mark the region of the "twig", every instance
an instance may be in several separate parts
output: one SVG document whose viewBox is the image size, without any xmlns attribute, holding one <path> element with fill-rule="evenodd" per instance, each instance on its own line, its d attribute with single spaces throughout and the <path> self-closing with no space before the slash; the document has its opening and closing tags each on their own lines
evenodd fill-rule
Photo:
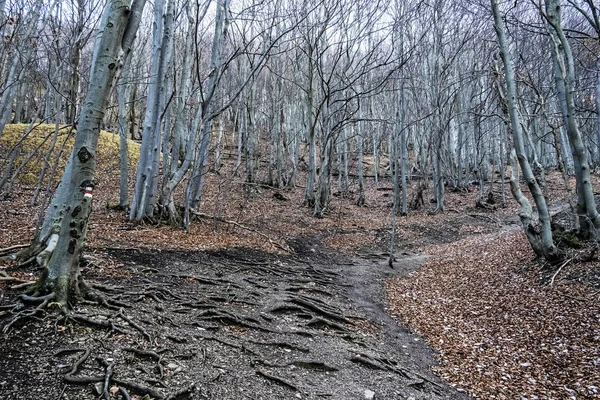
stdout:
<svg viewBox="0 0 600 400">
<path fill-rule="evenodd" d="M 62 397 L 67 387 L 67 385 L 63 385 L 63 387 L 58 397 L 57 396 L 57 400 L 61 400 Z"/>
<path fill-rule="evenodd" d="M 30 245 L 26 244 L 22 244 L 20 245 L 16 245 L 9 247 L 1 249 L 0 250 L 0 255 L 2 255 L 10 253 L 14 251 L 15 250 L 17 250 L 28 247 Z"/>
<path fill-rule="evenodd" d="M 552 287 L 555 279 L 562 269 L 562 268 L 568 264 L 573 260 L 571 259 L 569 259 L 563 263 L 554 274 L 551 279 L 550 283 L 550 287 Z"/>
<path fill-rule="evenodd" d="M 210 215 L 202 213 L 194 212 L 194 215 L 198 217 L 208 219 L 213 219 L 225 223 L 230 224 L 245 230 L 255 233 L 264 238 L 272 245 L 288 253 L 292 253 L 292 251 L 286 246 L 274 241 L 268 236 L 258 231 L 257 230 L 241 224 L 235 221 L 229 220 L 215 216 Z"/>
</svg>

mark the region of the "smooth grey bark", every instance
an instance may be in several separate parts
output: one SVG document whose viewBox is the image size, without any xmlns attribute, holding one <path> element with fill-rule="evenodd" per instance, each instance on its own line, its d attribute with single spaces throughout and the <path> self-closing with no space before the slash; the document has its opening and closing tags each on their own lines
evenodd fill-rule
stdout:
<svg viewBox="0 0 600 400">
<path fill-rule="evenodd" d="M 215 28 L 211 51 L 211 72 L 208 79 L 206 92 L 203 97 L 203 102 L 201 106 L 203 119 L 202 134 L 199 147 L 196 152 L 192 174 L 187 184 L 184 205 L 184 228 L 189 231 L 190 223 L 190 214 L 198 211 L 204 182 L 204 177 L 208 155 L 208 151 L 212 130 L 212 121 L 214 117 L 214 99 L 223 68 L 223 53 L 229 22 L 228 16 L 230 0 L 218 0 L 217 5 L 215 19 Z"/>
<path fill-rule="evenodd" d="M 238 176 L 237 175 L 241 166 L 242 162 L 243 148 L 244 138 L 241 121 L 243 117 L 244 109 L 240 102 L 240 105 L 236 109 L 235 117 L 237 132 L 236 136 L 237 140 L 237 154 L 236 163 L 234 169 L 234 175 Z"/>
<path fill-rule="evenodd" d="M 95 182 L 96 152 L 100 128 L 108 102 L 122 66 L 124 56 L 130 47 L 139 23 L 126 0 L 112 0 L 106 5 L 100 25 L 100 29 L 95 43 L 88 89 L 85 101 L 83 105 L 73 150 L 64 174 L 47 213 L 50 223 L 50 229 L 47 235 L 36 240 L 32 245 L 32 251 L 37 254 L 37 262 L 44 268 L 35 288 L 35 295 L 53 294 L 54 300 L 62 308 L 67 307 L 71 299 L 81 296 L 86 289 L 80 274 L 79 263 L 86 237 L 89 218 L 92 208 L 92 194 Z M 132 9 L 143 8 L 144 0 L 134 2 Z"/>
<path fill-rule="evenodd" d="M 400 160 L 400 170 L 401 200 L 401 215 L 405 216 L 408 215 L 407 200 L 407 194 L 408 190 L 407 183 L 407 169 L 408 159 L 407 138 L 408 128 L 405 123 L 406 114 L 405 109 L 406 104 L 405 101 L 404 84 L 402 84 L 400 90 L 397 112 L 397 122 L 398 126 L 396 128 L 400 133 L 400 141 L 399 146 L 400 150 L 399 154 Z"/>
<path fill-rule="evenodd" d="M 596 63 L 596 70 L 597 68 L 596 77 L 595 99 L 596 115 L 596 136 L 597 146 L 600 154 L 600 55 Z M 600 156 L 599 159 L 600 162 Z"/>
<path fill-rule="evenodd" d="M 561 6 L 559 0 L 545 0 L 546 19 L 550 27 L 549 31 L 554 44 L 551 48 L 554 61 L 555 79 L 564 122 L 573 154 L 578 198 L 576 211 L 580 217 L 580 231 L 583 236 L 592 236 L 596 238 L 600 235 L 600 215 L 597 210 L 591 181 L 590 166 L 576 118 L 576 113 L 574 97 L 575 90 L 575 67 L 570 45 L 565 35 L 561 22 Z"/>
<path fill-rule="evenodd" d="M 54 130 L 50 144 L 44 156 L 43 165 L 39 175 L 33 197 L 30 204 L 33 206 L 37 205 L 38 198 L 42 188 L 43 182 L 47 172 L 50 167 L 50 157 L 54 149 L 57 142 L 58 134 L 60 129 L 59 122 L 58 124 L 59 119 L 57 117 L 56 120 Z M 57 104 L 59 101 L 57 98 L 56 100 Z"/>
<path fill-rule="evenodd" d="M 505 130 L 502 130 L 502 125 L 498 125 L 499 157 L 499 165 L 501 193 L 501 207 L 505 208 L 507 203 L 506 198 L 505 170 L 506 166 L 506 153 L 507 155 L 506 146 L 507 140 L 505 136 Z"/>
<path fill-rule="evenodd" d="M 128 210 L 129 206 L 129 198 L 128 194 L 129 186 L 129 181 L 128 177 L 129 169 L 128 162 L 129 162 L 128 139 L 129 130 L 128 127 L 126 102 L 129 97 L 129 84 L 127 81 L 129 77 L 129 70 L 131 57 L 128 57 L 123 66 L 122 82 L 117 88 L 118 123 L 119 147 L 119 165 L 120 177 L 119 192 L 119 208 L 123 210 Z"/>
<path fill-rule="evenodd" d="M 187 21 L 187 28 L 182 65 L 182 71 L 175 102 L 175 122 L 173 132 L 173 142 L 171 152 L 164 165 L 167 173 L 163 174 L 163 183 L 160 200 L 163 216 L 167 216 L 169 223 L 176 225 L 180 223 L 180 216 L 174 203 L 174 191 L 183 179 L 186 173 L 192 164 L 195 155 L 194 151 L 198 132 L 202 116 L 202 108 L 198 107 L 192 120 L 191 127 L 188 129 L 188 120 L 192 117 L 186 104 L 188 98 L 191 81 L 192 61 L 192 47 L 196 33 L 196 23 L 204 18 L 210 2 L 206 3 L 203 9 L 196 14 L 192 2 L 188 2 L 186 9 Z M 180 166 L 177 164 L 182 161 Z"/>
<path fill-rule="evenodd" d="M 65 115 L 67 123 L 74 123 L 80 107 L 79 101 L 80 83 L 80 71 L 81 55 L 86 39 L 83 35 L 85 24 L 84 18 L 85 16 L 85 2 L 82 0 L 76 0 L 75 3 L 77 6 L 77 14 L 76 25 L 73 33 L 75 40 L 71 50 L 72 51 L 70 62 L 72 70 L 69 79 L 69 86 L 67 93 L 67 97 L 65 100 Z"/>
<path fill-rule="evenodd" d="M 321 115 L 322 113 L 324 123 L 323 132 L 323 142 L 324 146 L 321 152 L 321 161 L 318 179 L 317 194 L 315 198 L 313 215 L 317 217 L 323 217 L 329 209 L 331 198 L 331 164 L 333 160 L 334 151 L 334 136 L 330 126 L 329 105 L 326 101 L 322 106 Z"/>
<path fill-rule="evenodd" d="M 296 187 L 298 162 L 299 162 L 299 157 L 301 141 L 300 135 L 301 129 L 296 127 L 302 126 L 303 121 L 301 109 L 296 102 L 292 105 L 289 105 L 288 110 L 289 117 L 292 121 L 289 125 L 292 132 L 289 137 L 288 146 L 290 169 L 287 181 L 287 186 L 292 188 Z"/>
<path fill-rule="evenodd" d="M 355 204 L 361 207 L 365 205 L 365 189 L 364 166 L 364 136 L 365 132 L 364 125 L 364 118 L 363 101 L 359 96 L 358 100 L 359 104 L 359 109 L 358 114 L 359 120 L 357 128 L 357 171 L 359 190 L 358 197 Z"/>
<path fill-rule="evenodd" d="M 343 172 L 343 180 L 342 193 L 346 195 L 348 194 L 349 190 L 349 140 L 346 127 L 344 127 L 342 131 L 342 150 Z"/>
<path fill-rule="evenodd" d="M 307 76 L 305 105 L 306 115 L 308 122 L 307 127 L 308 155 L 308 169 L 306 186 L 305 191 L 305 201 L 308 206 L 314 206 L 315 202 L 315 194 L 316 164 L 316 116 L 314 112 L 315 104 L 314 82 L 315 68 L 313 60 L 314 50 L 309 43 L 307 51 Z"/>
<path fill-rule="evenodd" d="M 380 126 L 377 126 L 377 128 L 374 128 L 373 139 L 373 155 L 374 177 L 375 185 L 379 185 L 379 179 L 380 157 Z"/>
<path fill-rule="evenodd" d="M 393 263 L 395 259 L 394 255 L 396 238 L 396 221 L 397 217 L 400 193 L 399 186 L 399 180 L 398 176 L 400 168 L 398 167 L 399 161 L 398 146 L 398 128 L 403 129 L 398 123 L 391 135 L 390 164 L 392 176 L 393 192 L 393 201 L 391 221 L 391 226 L 392 228 L 389 246 L 389 252 L 388 265 L 392 268 L 394 268 Z M 396 121 L 400 120 L 397 116 Z M 398 116 L 398 109 L 397 114 Z"/>
<path fill-rule="evenodd" d="M 224 126 L 225 122 L 223 113 L 219 115 L 218 121 L 217 138 L 217 142 L 215 146 L 215 153 L 214 160 L 215 158 L 214 167 L 214 172 L 219 174 L 223 163 L 222 158 L 222 152 L 224 132 Z"/>
<path fill-rule="evenodd" d="M 30 136 L 33 131 L 40 123 L 47 122 L 47 120 L 42 120 L 38 123 L 36 119 L 41 118 L 45 110 L 45 107 L 39 106 L 36 114 L 19 140 L 13 146 L 6 157 L 8 159 L 1 178 L 0 179 L 0 197 L 3 198 L 11 193 L 12 189 L 12 183 L 21 169 L 25 164 L 21 162 L 21 166 L 14 170 L 13 169 L 18 156 L 20 155 L 21 149 L 24 142 Z M 42 96 L 42 99 L 47 99 L 50 95 L 50 90 L 48 87 Z M 33 157 L 34 152 L 30 152 L 30 155 L 25 158 Z M 36 147 L 41 147 L 41 144 Z"/>
<path fill-rule="evenodd" d="M 551 219 L 545 198 L 535 177 L 525 151 L 517 100 L 517 94 L 515 77 L 506 36 L 506 29 L 498 5 L 498 0 L 490 0 L 494 19 L 494 26 L 497 36 L 506 82 L 506 98 L 515 153 L 526 182 L 536 204 L 540 227 L 539 236 L 533 226 L 533 211 L 529 202 L 521 193 L 517 182 L 511 179 L 511 188 L 513 195 L 522 207 L 519 215 L 526 235 L 533 249 L 538 255 L 550 260 L 555 258 L 557 249 L 553 241 L 551 226 Z M 515 176 L 517 171 L 513 170 Z"/>
<path fill-rule="evenodd" d="M 128 218 L 139 221 L 145 218 L 153 217 L 157 194 L 158 173 L 161 151 L 161 135 L 162 131 L 161 114 L 166 103 L 165 94 L 165 78 L 171 55 L 174 0 L 155 0 L 154 6 L 153 39 L 151 61 L 150 76 L 142 136 L 142 143 L 130 213 Z M 165 16 L 165 1 L 169 2 Z"/>
</svg>

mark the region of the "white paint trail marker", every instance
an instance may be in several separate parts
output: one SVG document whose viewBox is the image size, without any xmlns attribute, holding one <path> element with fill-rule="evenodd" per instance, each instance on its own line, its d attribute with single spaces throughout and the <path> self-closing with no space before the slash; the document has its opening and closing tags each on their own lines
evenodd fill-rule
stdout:
<svg viewBox="0 0 600 400">
<path fill-rule="evenodd" d="M 89 187 L 85 187 L 85 191 L 84 198 L 90 198 L 91 200 L 92 196 L 93 188 L 88 186 Z"/>
</svg>

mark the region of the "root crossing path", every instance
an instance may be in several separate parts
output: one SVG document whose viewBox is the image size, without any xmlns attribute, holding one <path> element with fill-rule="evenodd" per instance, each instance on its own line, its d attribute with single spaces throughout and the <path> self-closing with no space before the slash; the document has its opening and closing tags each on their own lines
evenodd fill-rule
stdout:
<svg viewBox="0 0 600 400">
<path fill-rule="evenodd" d="M 173 252 L 145 250 L 107 250 L 104 256 L 121 263 L 113 267 L 91 267 L 84 271 L 87 280 L 127 307 L 114 310 L 91 304 L 82 304 L 74 311 L 78 318 L 56 324 L 50 315 L 13 328 L 0 345 L 0 398 L 5 399 L 123 399 L 125 395 L 161 399 L 464 399 L 464 395 L 443 383 L 427 370 L 435 358 L 422 340 L 396 324 L 384 311 L 383 279 L 386 275 L 404 272 L 420 263 L 419 257 L 400 260 L 392 271 L 383 257 L 345 261 L 317 254 L 293 257 L 268 254 L 245 249 L 234 249 L 221 252 Z"/>
</svg>

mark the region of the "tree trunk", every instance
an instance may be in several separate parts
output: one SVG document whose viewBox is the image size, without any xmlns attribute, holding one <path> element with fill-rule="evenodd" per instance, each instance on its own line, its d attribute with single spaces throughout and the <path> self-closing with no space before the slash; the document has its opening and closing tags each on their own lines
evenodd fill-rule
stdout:
<svg viewBox="0 0 600 400">
<path fill-rule="evenodd" d="M 128 133 L 129 131 L 127 122 L 126 101 L 129 95 L 128 90 L 128 84 L 127 79 L 130 71 L 128 71 L 130 58 L 127 59 L 123 68 L 123 82 L 117 88 L 118 116 L 119 151 L 119 166 L 120 174 L 119 197 L 119 208 L 123 210 L 128 210 L 129 206 L 129 199 L 128 195 L 129 185 L 128 174 L 129 170 L 128 165 L 129 158 L 128 147 Z"/>
<path fill-rule="evenodd" d="M 500 13 L 497 0 L 490 0 L 494 17 L 494 27 L 497 34 L 501 59 L 503 63 L 507 90 L 506 98 L 513 136 L 514 147 L 518 161 L 536 205 L 540 223 L 540 234 L 533 234 L 533 229 L 530 209 L 524 201 L 525 197 L 519 194 L 517 182 L 511 184 L 513 195 L 523 208 L 520 215 L 524 230 L 533 249 L 537 254 L 551 260 L 556 258 L 556 248 L 553 242 L 551 227 L 551 220 L 546 201 L 539 185 L 534 175 L 526 155 L 521 128 L 521 123 L 517 105 L 516 82 L 505 31 L 505 24 Z"/>
<path fill-rule="evenodd" d="M 85 288 L 80 273 L 79 263 L 87 233 L 88 223 L 92 207 L 92 194 L 95 182 L 96 152 L 100 128 L 110 96 L 123 63 L 123 58 L 130 47 L 139 23 L 140 12 L 131 12 L 128 0 L 112 0 L 106 5 L 100 26 L 100 30 L 94 48 L 90 83 L 82 110 L 73 150 L 64 174 L 48 211 L 46 220 L 50 221 L 48 233 L 32 245 L 32 249 L 43 249 L 37 255 L 37 262 L 45 269 L 37 283 L 35 295 L 53 294 L 54 300 L 62 308 L 67 306 L 69 301 L 80 296 Z M 133 8 L 143 7 L 145 1 L 134 2 Z"/>
<path fill-rule="evenodd" d="M 358 157 L 357 169 L 359 192 L 358 197 L 355 204 L 361 207 L 365 205 L 365 194 L 364 167 L 363 161 L 364 153 L 364 132 L 363 109 L 362 101 L 359 97 L 359 118 L 357 136 L 357 159 Z"/>
<path fill-rule="evenodd" d="M 161 144 L 161 113 L 166 105 L 165 93 L 166 89 L 165 85 L 167 70 L 170 60 L 173 34 L 171 30 L 173 26 L 173 6 L 174 0 L 156 0 L 154 4 L 154 24 L 151 66 L 145 117 L 143 125 L 142 144 L 136 176 L 136 181 L 129 218 L 138 221 L 153 216 L 156 200 Z M 169 1 L 166 15 L 164 15 L 165 1 Z"/>
<path fill-rule="evenodd" d="M 587 237 L 591 235 L 597 238 L 600 234 L 600 215 L 597 210 L 591 180 L 589 164 L 580 131 L 577 123 L 574 97 L 575 89 L 575 72 L 574 61 L 570 46 L 561 25 L 561 8 L 559 0 L 545 0 L 547 21 L 550 26 L 551 37 L 553 41 L 552 54 L 554 60 L 555 78 L 559 98 L 562 104 L 561 109 L 569 140 L 573 154 L 578 198 L 576 210 L 580 217 L 580 228 L 582 236 Z"/>
<path fill-rule="evenodd" d="M 32 7 L 31 18 L 23 23 L 25 31 L 21 34 L 19 39 L 21 43 L 17 46 L 11 60 L 6 76 L 3 83 L 0 87 L 2 94 L 0 97 L 0 137 L 6 125 L 10 120 L 13 102 L 19 86 L 18 83 L 22 76 L 23 69 L 18 73 L 18 68 L 21 63 L 28 64 L 30 55 L 33 53 L 33 48 L 31 45 L 30 40 L 33 35 L 34 30 L 38 28 L 38 21 L 40 17 L 43 6 L 43 0 L 37 0 Z"/>
</svg>

